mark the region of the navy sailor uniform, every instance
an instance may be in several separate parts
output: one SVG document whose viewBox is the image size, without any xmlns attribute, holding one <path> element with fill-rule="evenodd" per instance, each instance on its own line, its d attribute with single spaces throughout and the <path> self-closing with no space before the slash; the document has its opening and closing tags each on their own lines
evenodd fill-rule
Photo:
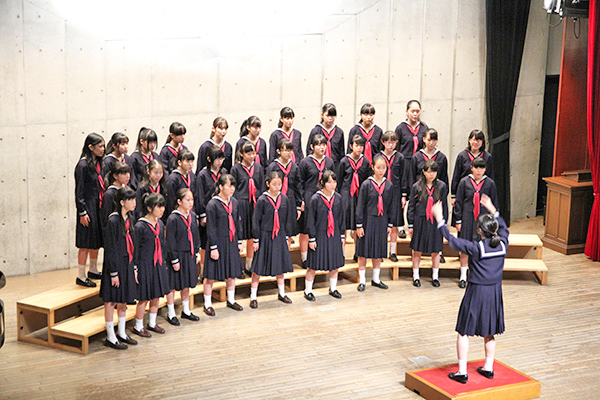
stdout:
<svg viewBox="0 0 600 400">
<path fill-rule="evenodd" d="M 347 152 L 350 153 L 351 151 L 350 143 L 352 138 L 356 135 L 362 136 L 366 141 L 364 149 L 364 156 L 369 160 L 369 164 L 373 165 L 372 164 L 373 157 L 380 151 L 381 145 L 381 137 L 383 133 L 382 129 L 378 125 L 372 124 L 371 128 L 367 131 L 362 124 L 358 123 L 350 129 L 348 137 L 348 147 Z"/>
<path fill-rule="evenodd" d="M 191 210 L 186 218 L 180 210 L 174 210 L 168 218 L 166 228 L 167 252 L 169 279 L 169 285 L 170 289 L 179 291 L 188 288 L 194 288 L 198 282 L 198 273 L 197 260 L 196 256 L 199 249 L 199 237 L 197 219 L 196 214 Z M 180 263 L 180 269 L 176 272 L 172 265 Z"/>
<path fill-rule="evenodd" d="M 137 186 L 137 182 L 135 174 L 133 170 L 133 162 L 130 156 L 125 153 L 120 161 L 113 153 L 110 153 L 105 156 L 104 160 L 104 164 L 102 170 L 102 177 L 105 178 L 107 174 L 111 171 L 112 166 L 118 161 L 122 162 L 126 164 L 130 167 L 131 171 L 130 176 L 130 180 L 128 186 L 135 190 L 136 190 Z"/>
<path fill-rule="evenodd" d="M 166 202 L 168 202 L 168 197 L 164 186 L 159 182 L 156 186 L 152 186 L 149 182 L 147 184 L 139 186 L 136 192 L 136 214 L 138 218 L 145 216 L 148 212 L 144 208 L 144 194 L 156 193 L 160 194 L 164 197 Z M 168 215 L 166 211 L 161 219 L 166 223 Z"/>
<path fill-rule="evenodd" d="M 431 159 L 435 161 L 438 165 L 437 179 L 445 183 L 448 188 L 449 183 L 448 178 L 448 162 L 447 158 L 440 150 L 436 149 L 434 153 L 431 157 L 428 156 L 424 149 L 421 149 L 412 156 L 410 174 L 408 174 L 409 178 L 408 187 L 412 187 L 413 184 L 418 181 L 424 166 L 425 162 Z"/>
<path fill-rule="evenodd" d="M 196 178 L 194 173 L 190 171 L 185 175 L 177 168 L 172 171 L 172 172 L 167 178 L 166 182 L 167 190 L 166 202 L 167 206 L 165 212 L 169 214 L 177 208 L 177 199 L 176 194 L 179 189 L 184 188 L 190 189 L 194 195 L 195 194 L 196 188 Z"/>
<path fill-rule="evenodd" d="M 428 203 L 432 205 L 439 200 L 442 204 L 444 218 L 447 218 L 448 212 L 447 202 L 448 190 L 446 184 L 439 180 L 436 180 L 440 196 L 436 201 L 434 193 L 435 187 L 426 187 L 427 197 L 424 201 L 420 201 L 417 190 L 418 190 L 419 183 L 412 184 L 407 213 L 408 227 L 413 229 L 413 232 L 410 244 L 411 249 L 420 252 L 429 254 L 433 253 L 437 253 L 443 250 L 443 238 L 436 226 L 437 225 L 430 208 L 428 211 Z"/>
<path fill-rule="evenodd" d="M 104 190 L 104 181 L 100 175 L 101 169 L 101 160 L 96 161 L 95 167 L 90 167 L 84 157 L 77 164 L 74 172 L 75 180 L 75 198 L 77 211 L 76 228 L 76 247 L 82 249 L 99 249 L 103 244 L 100 209 L 100 205 Z M 89 223 L 87 227 L 81 224 L 80 219 L 84 215 L 89 215 Z"/>
<path fill-rule="evenodd" d="M 103 197 L 102 201 L 101 212 L 100 211 L 101 217 L 101 226 L 103 234 L 104 234 L 108 220 L 109 216 L 113 213 L 114 209 L 114 204 L 113 200 L 116 193 L 119 188 L 114 185 L 110 185 L 106 190 Z"/>
<path fill-rule="evenodd" d="M 341 199 L 341 195 L 334 191 L 329 199 L 323 192 L 319 190 L 312 197 L 309 203 L 307 216 L 308 220 L 309 242 L 316 242 L 317 245 L 315 250 L 309 249 L 307 259 L 308 268 L 315 270 L 332 271 L 342 267 L 345 263 L 344 250 L 342 242 L 345 236 L 343 209 Z"/>
<path fill-rule="evenodd" d="M 344 220 L 344 226 L 345 230 L 356 230 L 356 207 L 358 200 L 359 190 L 362 183 L 367 179 L 371 172 L 369 160 L 362 154 L 358 160 L 354 160 L 350 154 L 342 158 L 339 165 L 339 169 L 337 175 L 337 190 L 341 195 Z"/>
<path fill-rule="evenodd" d="M 161 219 L 157 219 L 155 226 L 146 218 L 142 216 L 135 225 L 134 240 L 134 265 L 138 267 L 138 300 L 143 301 L 147 301 L 162 297 L 170 292 L 169 279 L 166 265 L 167 247 L 165 236 L 165 226 Z"/>
<path fill-rule="evenodd" d="M 146 169 L 146 165 L 151 161 L 158 158 L 158 154 L 155 152 L 151 152 L 149 156 L 144 155 L 144 154 L 137 150 L 135 150 L 131 156 L 131 171 L 131 180 L 135 181 L 138 187 L 147 175 Z"/>
<path fill-rule="evenodd" d="M 404 157 L 400 152 L 394 150 L 390 157 L 387 156 L 383 150 L 380 154 L 385 158 L 387 168 L 386 175 L 386 179 L 390 180 L 393 185 L 392 215 L 392 226 L 397 227 L 404 227 L 404 210 L 402 206 L 402 199 L 403 197 L 407 198 L 409 189 Z"/>
<path fill-rule="evenodd" d="M 455 224 L 461 224 L 461 228 L 458 237 L 468 240 L 476 240 L 480 238 L 477 233 L 474 198 L 477 194 L 481 199 L 481 194 L 487 194 L 497 209 L 499 206 L 495 182 L 485 174 L 479 184 L 477 184 L 471 174 L 469 175 L 462 179 L 458 186 L 456 200 L 454 208 Z M 488 213 L 490 212 L 478 202 L 478 205 L 480 209 L 479 214 Z"/>
<path fill-rule="evenodd" d="M 256 201 L 260 196 L 264 190 L 264 170 L 260 163 L 255 162 L 249 167 L 242 163 L 235 164 L 232 168 L 231 175 L 237 180 L 236 189 L 233 196 L 238 200 L 238 205 L 241 222 L 240 239 L 245 240 L 252 239 L 252 219 Z M 250 192 L 252 187 L 256 188 L 253 197 Z M 254 181 L 251 184 L 250 180 Z"/>
<path fill-rule="evenodd" d="M 256 153 L 256 156 L 254 161 L 264 167 L 268 166 L 267 148 L 266 141 L 259 137 L 256 143 L 253 143 L 252 140 L 247 136 L 242 136 L 236 144 L 235 151 L 235 155 L 239 154 L 240 147 L 247 142 L 254 144 L 255 149 Z"/>
<path fill-rule="evenodd" d="M 197 162 L 196 175 L 199 175 L 200 171 L 205 167 L 207 162 L 206 158 L 209 150 L 211 147 L 216 146 L 221 148 L 224 153 L 225 157 L 223 161 L 222 167 L 229 171 L 233 164 L 233 150 L 231 144 L 224 140 L 220 146 L 212 139 L 207 139 L 200 147 L 198 151 L 198 157 Z"/>
<path fill-rule="evenodd" d="M 334 170 L 334 163 L 332 159 L 326 156 L 324 156 L 319 162 L 314 155 L 310 154 L 302 160 L 299 166 L 299 184 L 305 206 L 305 210 L 299 222 L 299 232 L 303 234 L 308 234 L 306 211 L 309 206 L 311 198 L 317 191 L 317 184 L 325 170 Z"/>
<path fill-rule="evenodd" d="M 269 141 L 269 162 L 272 163 L 278 156 L 277 149 L 279 141 L 283 139 L 287 139 L 291 141 L 294 147 L 293 152 L 292 159 L 290 159 L 298 165 L 304 157 L 301 140 L 302 136 L 301 132 L 293 128 L 292 129 L 289 135 L 281 128 L 279 128 L 272 132 Z"/>
<path fill-rule="evenodd" d="M 176 167 L 176 160 L 180 150 L 188 149 L 184 144 L 180 144 L 178 151 L 175 147 L 169 143 L 166 143 L 162 148 L 159 155 L 159 161 L 163 164 L 165 179 Z"/>
<path fill-rule="evenodd" d="M 299 186 L 300 185 L 299 176 L 299 166 L 291 160 L 285 166 L 277 157 L 266 169 L 265 176 L 267 176 L 274 171 L 280 173 L 282 177 L 282 187 L 281 192 L 286 195 L 288 204 L 287 209 L 287 236 L 295 236 L 299 232 L 298 223 L 298 213 L 301 209 L 302 199 L 302 193 Z"/>
<path fill-rule="evenodd" d="M 387 245 L 388 241 L 387 228 L 391 228 L 394 225 L 392 220 L 394 213 L 392 208 L 393 194 L 394 189 L 392 183 L 384 177 L 380 185 L 372 175 L 360 187 L 356 219 L 356 228 L 364 228 L 364 236 L 357 239 L 356 248 L 356 253 L 358 257 L 363 257 L 373 259 L 383 258 L 387 257 Z"/>
<path fill-rule="evenodd" d="M 206 206 L 208 202 L 212 197 L 215 186 L 215 184 L 222 174 L 226 174 L 227 172 L 226 168 L 221 168 L 220 171 L 215 174 L 212 170 L 204 167 L 196 177 L 196 187 L 194 205 L 195 211 L 199 221 L 206 217 Z M 200 243 L 200 247 L 204 249 L 206 248 L 206 227 L 199 225 Z"/>
<path fill-rule="evenodd" d="M 313 154 L 313 150 L 311 146 L 312 140 L 315 135 L 321 134 L 327 138 L 327 147 L 325 155 L 333 160 L 335 170 L 337 170 L 339 163 L 345 154 L 344 136 L 344 132 L 339 126 L 335 125 L 329 131 L 319 122 L 311 131 L 308 138 L 306 152 L 307 156 Z"/>
<path fill-rule="evenodd" d="M 397 150 L 403 154 L 408 163 L 413 155 L 423 147 L 423 139 L 428 128 L 426 124 L 419 122 L 414 130 L 407 121 L 403 121 L 396 127 L 395 131 L 398 137 L 398 145 Z"/>
</svg>

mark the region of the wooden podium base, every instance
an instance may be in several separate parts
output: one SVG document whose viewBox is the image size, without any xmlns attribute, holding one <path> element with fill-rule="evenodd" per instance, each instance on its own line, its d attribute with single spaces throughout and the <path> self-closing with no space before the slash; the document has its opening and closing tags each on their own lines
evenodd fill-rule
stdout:
<svg viewBox="0 0 600 400">
<path fill-rule="evenodd" d="M 449 379 L 447 374 L 458 371 L 457 364 L 449 365 L 441 367 L 410 371 L 405 373 L 405 386 L 427 400 L 448 400 L 452 399 L 469 400 L 525 400 L 540 397 L 541 387 L 540 382 L 498 361 L 494 361 L 494 379 L 488 379 L 477 373 L 477 367 L 484 365 L 484 359 L 469 362 L 467 368 L 469 380 L 465 385 Z"/>
</svg>

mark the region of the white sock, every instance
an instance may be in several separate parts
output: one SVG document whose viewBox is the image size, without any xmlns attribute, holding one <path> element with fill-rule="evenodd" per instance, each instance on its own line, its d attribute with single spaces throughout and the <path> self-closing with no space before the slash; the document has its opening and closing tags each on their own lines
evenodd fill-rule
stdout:
<svg viewBox="0 0 600 400">
<path fill-rule="evenodd" d="M 167 304 L 168 312 L 168 318 L 172 318 L 176 317 L 176 314 L 174 304 Z"/>
<path fill-rule="evenodd" d="M 97 264 L 97 259 L 93 259 L 91 258 L 89 259 L 90 267 L 90 272 L 97 273 L 98 273 Z"/>
<path fill-rule="evenodd" d="M 125 338 L 127 337 L 126 330 L 126 317 L 118 317 L 118 333 L 120 337 Z"/>
<path fill-rule="evenodd" d="M 114 322 L 112 321 L 105 323 L 106 327 L 107 336 L 107 340 L 111 343 L 113 343 L 113 344 L 117 342 L 117 340 L 114 329 Z"/>
<path fill-rule="evenodd" d="M 338 278 L 330 278 L 330 289 L 333 293 L 336 290 L 337 286 L 337 284 Z"/>
<path fill-rule="evenodd" d="M 208 309 L 210 307 L 212 307 L 212 296 L 210 295 L 204 295 L 204 307 Z"/>
<path fill-rule="evenodd" d="M 458 374 L 462 375 L 466 375 L 467 373 L 467 360 L 458 360 L 459 369 Z"/>
<path fill-rule="evenodd" d="M 366 284 L 366 270 L 360 270 L 358 271 L 359 275 L 359 283 L 362 284 Z"/>
<path fill-rule="evenodd" d="M 86 276 L 85 271 L 85 265 L 78 265 L 78 278 L 83 281 L 85 281 Z"/>
<path fill-rule="evenodd" d="M 257 295 L 258 287 L 256 288 L 251 288 L 251 300 L 257 300 Z"/>
<path fill-rule="evenodd" d="M 397 242 L 391 242 L 390 245 L 390 254 L 396 254 L 397 244 Z"/>
<path fill-rule="evenodd" d="M 155 313 L 149 313 L 149 319 L 148 326 L 152 328 L 154 328 L 156 325 L 157 314 Z"/>
<path fill-rule="evenodd" d="M 483 369 L 487 371 L 493 371 L 493 369 L 494 357 L 485 357 L 485 364 Z"/>
<path fill-rule="evenodd" d="M 227 290 L 227 300 L 230 304 L 234 304 L 235 302 L 235 290 Z"/>
<path fill-rule="evenodd" d="M 280 285 L 278 283 L 277 287 L 278 285 L 279 294 L 282 298 L 283 297 L 286 295 L 285 292 L 285 286 L 284 284 Z"/>
<path fill-rule="evenodd" d="M 460 270 L 460 280 L 462 280 L 466 281 L 467 279 L 467 275 L 468 267 L 462 267 L 461 265 Z"/>
<path fill-rule="evenodd" d="M 301 251 L 301 258 L 302 262 L 306 261 L 307 260 L 307 256 L 308 252 L 306 251 Z"/>
<path fill-rule="evenodd" d="M 313 282 L 315 281 L 310 281 L 306 280 L 305 283 L 305 294 L 313 293 L 312 292 Z"/>
<path fill-rule="evenodd" d="M 380 283 L 380 270 L 379 268 L 373 269 L 373 273 L 372 280 L 376 283 Z"/>
<path fill-rule="evenodd" d="M 413 268 L 413 280 L 420 279 L 419 270 L 418 268 Z"/>
<path fill-rule="evenodd" d="M 189 300 L 186 301 L 182 300 L 183 312 L 184 314 L 189 315 L 191 314 L 189 303 Z"/>
<path fill-rule="evenodd" d="M 144 328 L 143 323 L 143 317 L 142 319 L 138 319 L 136 318 L 135 328 L 137 331 L 141 331 Z"/>
<path fill-rule="evenodd" d="M 249 271 L 251 268 L 253 258 L 250 258 L 246 257 L 245 265 L 245 269 Z"/>
<path fill-rule="evenodd" d="M 432 279 L 434 280 L 438 280 L 439 278 L 439 268 L 432 268 Z"/>
</svg>

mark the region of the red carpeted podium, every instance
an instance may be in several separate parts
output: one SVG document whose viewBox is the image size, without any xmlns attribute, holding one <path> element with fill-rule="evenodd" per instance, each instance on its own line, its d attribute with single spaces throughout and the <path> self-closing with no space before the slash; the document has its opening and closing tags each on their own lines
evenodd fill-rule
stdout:
<svg viewBox="0 0 600 400">
<path fill-rule="evenodd" d="M 441 367 L 418 370 L 406 372 L 405 379 L 405 386 L 416 393 L 429 400 L 448 400 L 452 399 L 469 400 L 481 400 L 485 399 L 504 400 L 523 400 L 536 398 L 540 396 L 541 386 L 540 382 L 496 360 L 494 364 L 494 379 L 488 379 L 477 373 L 477 367 L 484 365 L 484 359 L 469 362 L 467 367 L 468 383 L 462 384 L 449 379 L 447 374 L 458 371 L 457 364 L 449 365 Z"/>
</svg>

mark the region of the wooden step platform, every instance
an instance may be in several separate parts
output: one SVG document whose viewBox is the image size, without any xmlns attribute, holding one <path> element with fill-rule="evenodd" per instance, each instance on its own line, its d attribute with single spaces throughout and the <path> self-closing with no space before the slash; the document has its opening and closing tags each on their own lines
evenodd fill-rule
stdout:
<svg viewBox="0 0 600 400">
<path fill-rule="evenodd" d="M 405 386 L 410 390 L 429 400 L 450 400 L 454 399 L 469 400 L 485 400 L 489 399 L 500 400 L 526 400 L 540 397 L 542 383 L 498 361 L 494 361 L 494 379 L 489 379 L 484 377 L 477 372 L 477 367 L 484 365 L 484 360 L 477 360 L 468 363 L 467 369 L 468 381 L 465 385 L 449 379 L 448 373 L 457 371 L 458 368 L 456 364 L 441 367 L 410 371 L 405 373 Z"/>
</svg>

